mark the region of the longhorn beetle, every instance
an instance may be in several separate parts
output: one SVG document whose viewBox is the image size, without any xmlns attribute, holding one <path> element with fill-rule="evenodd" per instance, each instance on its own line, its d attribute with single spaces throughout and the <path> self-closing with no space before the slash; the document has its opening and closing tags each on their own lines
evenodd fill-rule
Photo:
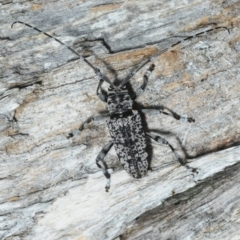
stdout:
<svg viewBox="0 0 240 240">
<path fill-rule="evenodd" d="M 147 85 L 149 77 L 155 66 L 153 63 L 149 67 L 143 78 L 143 83 L 137 90 L 133 97 L 131 98 L 126 85 L 135 74 L 147 64 L 153 61 L 156 57 L 148 59 L 134 71 L 124 80 L 117 86 L 112 83 L 107 77 L 103 75 L 99 69 L 94 66 L 84 57 L 67 45 L 49 34 L 24 22 L 16 21 L 12 25 L 19 23 L 27 26 L 53 39 L 62 45 L 63 45 L 83 61 L 91 68 L 92 68 L 99 80 L 96 93 L 100 100 L 107 103 L 107 108 L 110 113 L 106 116 L 94 116 L 85 121 L 79 129 L 69 134 L 68 138 L 72 137 L 85 128 L 86 124 L 106 117 L 110 117 L 107 124 L 112 140 L 105 146 L 103 148 L 96 158 L 96 165 L 100 168 L 107 179 L 107 182 L 105 188 L 107 192 L 110 187 L 110 174 L 106 164 L 104 158 L 114 144 L 114 146 L 119 159 L 124 169 L 134 178 L 140 178 L 144 176 L 149 169 L 148 154 L 146 150 L 146 138 L 150 138 L 164 145 L 169 146 L 176 158 L 185 168 L 195 172 L 196 170 L 188 165 L 177 153 L 170 143 L 160 136 L 143 130 L 142 121 L 139 112 L 133 109 L 133 101 L 135 101 L 141 93 L 143 93 Z M 159 109 L 142 109 L 142 113 L 153 114 L 157 113 L 171 116 L 177 120 L 182 120 L 190 123 L 196 121 L 190 117 L 183 117 L 164 107 L 160 107 Z M 166 51 L 182 42 L 211 31 L 221 28 L 225 28 L 229 31 L 227 27 L 215 27 L 199 33 L 184 38 L 184 39 L 173 44 L 159 53 L 158 56 Z M 107 94 L 101 91 L 100 90 L 104 80 L 110 85 Z"/>
</svg>

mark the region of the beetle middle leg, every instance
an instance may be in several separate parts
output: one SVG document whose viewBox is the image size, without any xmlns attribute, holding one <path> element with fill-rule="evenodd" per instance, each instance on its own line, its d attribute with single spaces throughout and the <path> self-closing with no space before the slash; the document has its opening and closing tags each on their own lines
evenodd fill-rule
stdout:
<svg viewBox="0 0 240 240">
<path fill-rule="evenodd" d="M 154 134 L 147 132 L 149 133 L 146 133 L 147 136 L 159 143 L 164 145 L 169 146 L 169 147 L 172 151 L 175 156 L 182 166 L 183 166 L 187 169 L 191 170 L 193 172 L 197 172 L 197 169 L 191 167 L 185 162 L 183 160 L 178 154 L 171 144 L 165 139 L 158 135 Z"/>
<path fill-rule="evenodd" d="M 81 132 L 81 131 L 85 129 L 87 125 L 94 121 L 95 122 L 99 122 L 105 120 L 107 120 L 109 117 L 109 113 L 103 113 L 103 114 L 90 117 L 77 129 L 68 134 L 67 138 L 70 138 L 75 136 Z"/>
<path fill-rule="evenodd" d="M 107 154 L 113 145 L 113 142 L 112 141 L 110 142 L 106 145 L 105 145 L 101 151 L 98 155 L 96 159 L 96 163 L 99 168 L 100 168 L 107 179 L 107 182 L 105 188 L 107 193 L 110 187 L 110 178 L 111 176 L 107 169 L 108 169 L 107 165 L 104 160 L 104 158 Z"/>
<path fill-rule="evenodd" d="M 194 119 L 190 117 L 185 117 L 181 116 L 178 114 L 165 107 L 162 106 L 158 108 L 144 108 L 140 110 L 143 112 L 143 113 L 153 115 L 162 114 L 170 116 L 177 120 L 184 121 L 191 123 L 191 122 L 195 122 L 195 119 Z"/>
</svg>

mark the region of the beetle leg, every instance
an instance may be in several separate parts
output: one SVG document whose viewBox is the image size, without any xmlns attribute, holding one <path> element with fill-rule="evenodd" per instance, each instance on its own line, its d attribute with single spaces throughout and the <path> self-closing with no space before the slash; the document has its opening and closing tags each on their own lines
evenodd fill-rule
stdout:
<svg viewBox="0 0 240 240">
<path fill-rule="evenodd" d="M 105 114 L 93 116 L 87 119 L 79 128 L 68 134 L 67 138 L 70 138 L 75 136 L 81 132 L 81 131 L 85 129 L 87 125 L 91 123 L 92 121 L 97 122 L 98 122 L 108 119 L 109 115 L 109 113 L 103 113 Z"/>
<path fill-rule="evenodd" d="M 98 155 L 96 159 L 96 163 L 99 168 L 100 168 L 107 179 L 107 182 L 105 188 L 107 193 L 110 187 L 110 178 L 111 176 L 107 169 L 107 165 L 104 160 L 104 158 L 107 154 L 113 145 L 113 142 L 112 141 L 110 142 L 106 145 L 105 145 L 101 151 Z"/>
<path fill-rule="evenodd" d="M 101 88 L 102 83 L 103 85 L 104 80 L 102 79 L 100 79 L 99 82 L 96 93 L 100 100 L 104 102 L 107 102 L 107 95 L 102 92 L 103 91 L 99 92 L 99 91 Z"/>
<path fill-rule="evenodd" d="M 142 112 L 146 114 L 153 115 L 162 114 L 170 116 L 177 120 L 184 121 L 191 123 L 191 122 L 195 122 L 195 119 L 194 119 L 190 117 L 185 117 L 181 116 L 176 113 L 165 107 L 162 106 L 157 109 L 158 108 L 153 109 L 155 108 L 147 108 L 141 109 Z"/>
<path fill-rule="evenodd" d="M 169 146 L 175 156 L 182 166 L 183 166 L 187 169 L 192 171 L 193 173 L 198 171 L 197 170 L 197 169 L 191 167 L 185 162 L 183 160 L 178 154 L 171 144 L 165 139 L 160 136 L 150 133 L 146 133 L 147 136 L 159 143 L 165 145 Z"/>
<path fill-rule="evenodd" d="M 149 77 L 153 70 L 154 70 L 155 66 L 156 65 L 152 64 L 151 65 L 144 75 L 143 80 L 143 84 L 137 89 L 136 94 L 133 99 L 135 100 L 137 98 L 143 93 L 148 83 Z"/>
</svg>

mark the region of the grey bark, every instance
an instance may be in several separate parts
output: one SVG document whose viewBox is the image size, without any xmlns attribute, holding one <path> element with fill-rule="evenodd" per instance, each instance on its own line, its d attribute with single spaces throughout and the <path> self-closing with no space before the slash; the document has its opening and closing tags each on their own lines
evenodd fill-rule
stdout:
<svg viewBox="0 0 240 240">
<path fill-rule="evenodd" d="M 240 162 L 240 122 L 239 99 L 240 95 L 239 62 L 240 35 L 239 26 L 240 2 L 235 0 L 178 1 L 174 0 L 162 1 L 71 1 L 6 1 L 0 1 L 0 175 L 0 238 L 9 240 L 68 239 L 88 240 L 139 239 L 239 239 L 240 194 L 238 190 Z M 156 66 L 145 92 L 137 101 L 146 107 L 164 105 L 180 115 L 196 118 L 196 122 L 191 124 L 177 121 L 167 116 L 146 116 L 148 128 L 162 134 L 176 149 L 181 156 L 185 156 L 191 166 L 199 169 L 199 173 L 193 176 L 176 161 L 170 149 L 152 142 L 152 172 L 142 179 L 134 179 L 121 169 L 114 149 L 105 157 L 109 167 L 113 168 L 111 189 L 109 193 L 104 192 L 105 178 L 95 164 L 95 159 L 100 150 L 110 139 L 106 124 L 92 123 L 76 136 L 68 140 L 68 134 L 78 128 L 89 117 L 105 110 L 105 105 L 96 97 L 97 77 L 89 67 L 63 46 L 30 28 L 17 24 L 11 29 L 13 21 L 24 21 L 48 32 L 75 49 L 111 79 L 122 80 L 145 60 L 187 36 L 218 26 L 228 27 L 231 31 L 220 29 L 185 42 L 157 57 L 153 62 Z M 130 81 L 135 90 L 141 85 L 148 64 Z"/>
</svg>

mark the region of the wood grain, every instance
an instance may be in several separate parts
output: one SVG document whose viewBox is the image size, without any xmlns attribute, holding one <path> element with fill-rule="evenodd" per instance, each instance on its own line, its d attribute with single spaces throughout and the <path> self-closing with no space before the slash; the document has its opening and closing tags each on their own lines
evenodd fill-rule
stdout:
<svg viewBox="0 0 240 240">
<path fill-rule="evenodd" d="M 240 96 L 239 61 L 240 37 L 239 24 L 240 2 L 231 0 L 181 1 L 172 0 L 156 1 L 91 1 L 9 1 L 0 1 L 0 159 L 0 238 L 10 240 L 66 239 L 91 240 L 134 239 L 239 239 L 239 191 L 240 121 L 239 100 Z M 105 159 L 113 171 L 110 193 L 104 192 L 105 178 L 95 164 L 95 159 L 100 150 L 110 139 L 106 125 L 92 123 L 76 137 L 67 140 L 67 134 L 79 127 L 89 117 L 105 110 L 105 105 L 96 97 L 97 78 L 90 68 L 63 46 L 42 34 L 19 24 L 10 27 L 14 21 L 24 21 L 53 35 L 72 47 L 112 80 L 122 80 L 145 60 L 185 37 L 216 27 L 222 26 L 230 29 L 230 33 L 225 29 L 219 29 L 185 42 L 158 56 L 153 62 L 156 66 L 145 92 L 138 101 L 143 107 L 164 105 L 179 114 L 195 118 L 196 122 L 192 124 L 177 121 L 167 116 L 145 116 L 149 129 L 157 131 L 175 147 L 180 155 L 186 157 L 190 165 L 199 169 L 199 173 L 194 177 L 177 163 L 169 148 L 152 143 L 152 172 L 142 179 L 132 179 L 120 166 L 113 148 Z M 135 90 L 142 82 L 148 64 L 130 80 Z M 107 90 L 108 85 L 104 83 L 103 88 Z"/>
</svg>

